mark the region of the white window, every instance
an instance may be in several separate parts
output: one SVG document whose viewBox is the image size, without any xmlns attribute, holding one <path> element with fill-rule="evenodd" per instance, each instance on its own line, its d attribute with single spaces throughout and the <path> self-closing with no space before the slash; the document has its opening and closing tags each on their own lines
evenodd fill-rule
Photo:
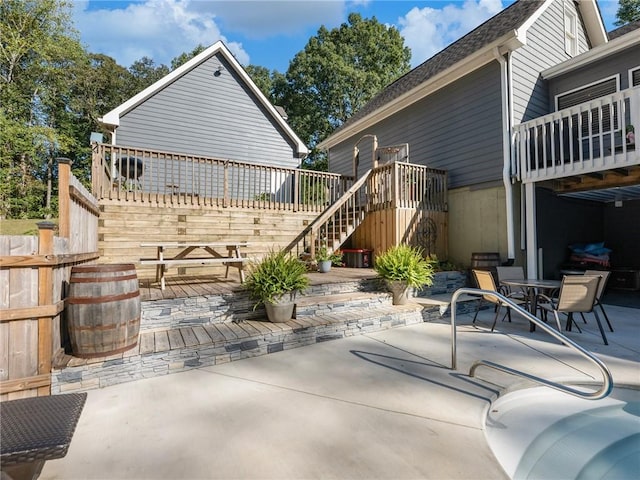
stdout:
<svg viewBox="0 0 640 480">
<path fill-rule="evenodd" d="M 556 110 L 561 110 L 587 103 L 580 108 L 580 113 L 573 114 L 570 119 L 563 120 L 565 130 L 570 130 L 575 137 L 585 142 L 582 147 L 587 151 L 598 151 L 602 144 L 605 148 L 613 143 L 613 135 L 619 140 L 621 136 L 621 126 L 620 109 L 617 101 L 601 104 L 600 102 L 588 103 L 601 97 L 613 94 L 619 91 L 619 76 L 616 75 L 581 87 L 564 93 L 556 97 Z"/>
<path fill-rule="evenodd" d="M 629 81 L 630 87 L 640 86 L 640 67 L 636 67 L 638 68 L 631 69 L 629 72 Z"/>
<path fill-rule="evenodd" d="M 565 38 L 565 52 L 572 57 L 578 54 L 577 35 L 577 15 L 571 3 L 565 2 L 564 7 L 564 16 Z"/>
</svg>

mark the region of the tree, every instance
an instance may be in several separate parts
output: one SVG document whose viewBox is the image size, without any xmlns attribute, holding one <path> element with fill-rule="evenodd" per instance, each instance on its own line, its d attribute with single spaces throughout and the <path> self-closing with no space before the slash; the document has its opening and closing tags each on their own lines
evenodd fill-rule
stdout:
<svg viewBox="0 0 640 480">
<path fill-rule="evenodd" d="M 171 71 L 176 69 L 196 56 L 203 52 L 207 48 L 201 44 L 199 44 L 190 52 L 185 52 L 171 60 Z"/>
<path fill-rule="evenodd" d="M 358 14 L 352 13 L 348 17 L 348 22 L 330 31 L 323 26 L 318 31 L 317 35 L 309 40 L 303 51 L 299 52 L 291 62 L 286 74 L 286 89 L 282 96 L 283 104 L 289 115 L 289 121 L 293 128 L 312 149 L 368 102 L 376 93 L 410 69 L 410 51 L 397 29 L 383 25 L 376 18 L 364 19 Z M 310 157 L 311 164 L 323 159 L 316 150 Z"/>
<path fill-rule="evenodd" d="M 132 77 L 132 84 L 127 98 L 131 97 L 138 93 L 170 73 L 170 68 L 163 64 L 156 66 L 154 61 L 150 58 L 145 56 L 133 63 L 128 70 Z"/>
<path fill-rule="evenodd" d="M 286 90 L 286 77 L 281 73 L 276 70 L 271 71 L 264 67 L 252 65 L 248 65 L 245 69 L 248 74 L 256 85 L 272 104 L 282 106 L 283 99 L 283 95 Z"/>
<path fill-rule="evenodd" d="M 619 0 L 619 6 L 616 15 L 617 20 L 613 25 L 620 26 L 636 21 L 640 19 L 640 0 Z"/>
<path fill-rule="evenodd" d="M 0 171 L 2 175 L 2 188 L 0 192 L 0 216 L 21 217 L 51 215 L 53 179 L 55 166 L 53 160 L 59 152 L 69 148 L 74 141 L 66 132 L 58 128 L 65 115 L 64 111 L 70 96 L 68 74 L 78 63 L 83 61 L 85 53 L 72 26 L 70 13 L 71 4 L 64 0 L 3 0 L 0 4 L 0 30 L 2 34 L 0 45 L 0 103 L 2 110 L 0 117 Z"/>
</svg>

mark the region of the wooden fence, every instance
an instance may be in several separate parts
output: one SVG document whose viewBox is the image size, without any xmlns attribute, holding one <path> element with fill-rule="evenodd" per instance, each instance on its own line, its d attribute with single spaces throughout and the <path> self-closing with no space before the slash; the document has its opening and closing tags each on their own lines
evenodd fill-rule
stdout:
<svg viewBox="0 0 640 480">
<path fill-rule="evenodd" d="M 59 236 L 54 235 L 55 224 L 51 222 L 39 222 L 39 236 L 0 236 L 0 284 L 4 285 L 0 299 L 0 400 L 46 395 L 50 395 L 51 371 L 54 358 L 63 351 L 64 341 L 66 334 L 62 317 L 66 287 L 72 265 L 97 260 L 97 219 L 99 212 L 97 202 L 71 173 L 68 159 L 59 159 Z"/>
</svg>

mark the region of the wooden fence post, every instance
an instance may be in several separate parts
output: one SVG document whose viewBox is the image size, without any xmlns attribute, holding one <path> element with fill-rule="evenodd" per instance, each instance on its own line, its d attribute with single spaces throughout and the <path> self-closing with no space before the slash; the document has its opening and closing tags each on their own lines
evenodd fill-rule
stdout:
<svg viewBox="0 0 640 480">
<path fill-rule="evenodd" d="M 70 234 L 70 193 L 69 188 L 70 184 L 71 164 L 71 159 L 61 157 L 57 158 L 58 164 L 58 180 L 59 224 L 59 236 L 65 238 L 69 238 Z"/>
<path fill-rule="evenodd" d="M 38 375 L 51 373 L 53 350 L 53 335 L 52 328 L 53 318 L 51 316 L 38 318 Z M 38 267 L 38 302 L 39 306 L 47 306 L 53 303 L 53 266 Z M 51 222 L 39 222 L 37 224 L 39 231 L 38 255 L 52 255 L 54 252 L 53 239 L 53 233 L 55 224 Z M 44 386 L 38 388 L 38 396 L 43 396 L 50 395 L 50 385 Z"/>
</svg>

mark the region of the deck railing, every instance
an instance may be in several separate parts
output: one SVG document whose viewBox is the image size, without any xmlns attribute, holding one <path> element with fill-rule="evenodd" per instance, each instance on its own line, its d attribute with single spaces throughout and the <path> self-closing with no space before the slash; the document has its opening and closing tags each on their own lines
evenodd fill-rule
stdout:
<svg viewBox="0 0 640 480">
<path fill-rule="evenodd" d="M 141 203 L 174 204 L 321 212 L 343 194 L 348 188 L 352 179 L 338 174 L 300 169 L 262 165 L 230 160 L 95 143 L 93 147 L 93 194 L 99 199 Z"/>
<path fill-rule="evenodd" d="M 640 87 L 637 87 L 609 95 L 540 117 L 514 127 L 514 161 L 512 171 L 515 177 L 525 183 L 590 173 L 638 164 L 639 155 L 634 137 L 640 132 Z"/>
<path fill-rule="evenodd" d="M 314 257 L 317 248 L 323 246 L 333 252 L 337 250 L 364 220 L 367 213 L 371 211 L 402 208 L 438 211 L 447 211 L 447 171 L 434 169 L 419 165 L 402 162 L 392 162 L 368 171 L 349 188 L 344 195 L 331 205 L 317 218 L 286 248 L 298 255 L 304 251 Z"/>
<path fill-rule="evenodd" d="M 367 191 L 369 195 L 368 202 L 369 210 L 379 210 L 387 208 L 420 208 L 435 211 L 445 211 L 447 203 L 447 175 L 445 170 L 434 169 L 420 165 L 402 162 L 393 162 L 374 169 L 368 182 Z"/>
</svg>

